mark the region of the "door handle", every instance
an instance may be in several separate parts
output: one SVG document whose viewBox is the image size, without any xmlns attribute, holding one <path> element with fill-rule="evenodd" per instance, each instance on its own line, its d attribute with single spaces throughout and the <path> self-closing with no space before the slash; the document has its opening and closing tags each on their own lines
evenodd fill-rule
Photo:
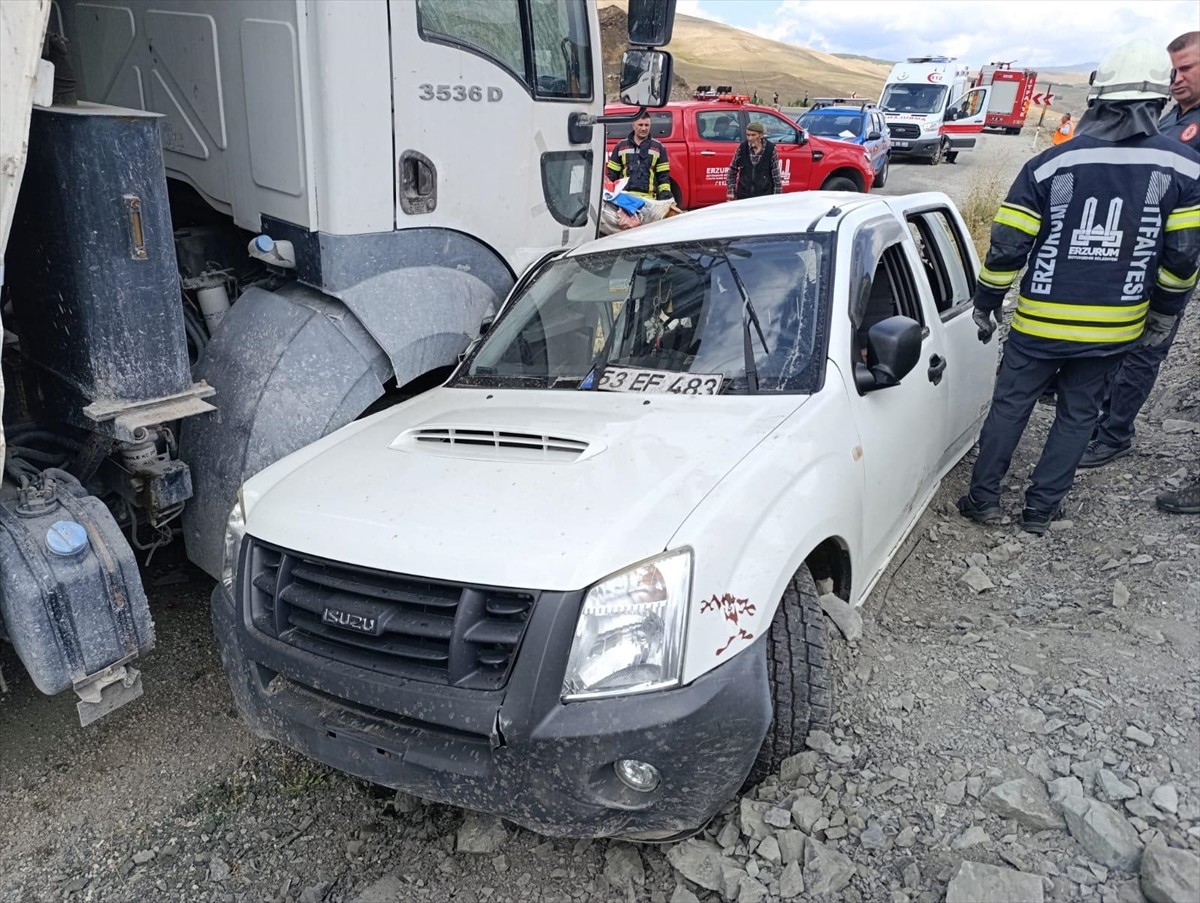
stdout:
<svg viewBox="0 0 1200 903">
<path fill-rule="evenodd" d="M 942 379 L 947 363 L 945 358 L 935 353 L 931 357 L 929 361 L 928 376 L 930 382 L 936 386 Z"/>
<path fill-rule="evenodd" d="M 709 150 L 703 150 L 699 152 L 701 156 L 716 156 L 717 152 Z"/>
</svg>

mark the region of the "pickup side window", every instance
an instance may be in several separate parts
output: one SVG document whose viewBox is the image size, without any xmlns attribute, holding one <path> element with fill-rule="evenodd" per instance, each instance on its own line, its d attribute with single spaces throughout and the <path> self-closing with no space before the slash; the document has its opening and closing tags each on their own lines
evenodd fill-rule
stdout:
<svg viewBox="0 0 1200 903">
<path fill-rule="evenodd" d="M 661 141 L 670 137 L 673 131 L 673 112 L 651 112 L 651 129 L 650 136 Z M 605 124 L 606 140 L 620 140 L 626 138 L 632 130 L 632 122 L 610 122 Z"/>
<path fill-rule="evenodd" d="M 794 145 L 798 143 L 797 129 L 785 120 L 775 115 L 759 111 L 750 111 L 748 117 L 750 122 L 760 122 L 764 128 L 764 136 L 776 144 L 790 144 Z"/>
<path fill-rule="evenodd" d="M 968 309 L 972 296 L 974 278 L 959 230 L 943 208 L 911 215 L 908 221 L 937 309 L 943 320 L 950 318 Z"/>
<path fill-rule="evenodd" d="M 853 360 L 864 359 L 867 346 L 867 334 L 872 326 L 889 317 L 899 315 L 908 316 L 926 328 L 916 281 L 904 251 L 905 232 L 900 223 L 890 217 L 882 217 L 865 223 L 855 234 L 851 252 L 851 295 L 849 312 L 854 334 Z"/>
<path fill-rule="evenodd" d="M 696 122 L 697 132 L 702 139 L 712 141 L 738 143 L 742 140 L 742 132 L 737 111 L 715 110 L 717 111 L 701 111 L 696 114 Z"/>
</svg>

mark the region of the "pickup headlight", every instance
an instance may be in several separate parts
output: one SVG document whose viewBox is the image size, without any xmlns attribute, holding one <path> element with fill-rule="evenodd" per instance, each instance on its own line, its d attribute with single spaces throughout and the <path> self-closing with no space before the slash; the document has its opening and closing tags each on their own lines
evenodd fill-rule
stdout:
<svg viewBox="0 0 1200 903">
<path fill-rule="evenodd" d="M 563 701 L 636 693 L 676 686 L 680 683 L 693 557 L 690 549 L 683 549 L 643 562 L 598 583 L 587 592 L 574 635 L 562 691 Z"/>
<path fill-rule="evenodd" d="M 244 504 L 241 490 L 239 488 L 236 501 L 228 517 L 224 540 L 221 579 L 223 585 L 232 597 L 234 579 L 241 546 L 245 533 L 245 519 Z"/>
</svg>

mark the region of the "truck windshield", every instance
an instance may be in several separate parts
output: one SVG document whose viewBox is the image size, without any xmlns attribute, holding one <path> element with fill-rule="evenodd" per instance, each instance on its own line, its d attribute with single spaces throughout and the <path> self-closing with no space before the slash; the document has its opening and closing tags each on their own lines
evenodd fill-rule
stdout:
<svg viewBox="0 0 1200 903">
<path fill-rule="evenodd" d="M 591 99 L 593 92 L 592 53 L 585 0 L 417 0 L 417 12 L 421 34 L 425 39 L 461 46 L 490 59 L 524 82 L 535 96 L 544 98 Z"/>
<path fill-rule="evenodd" d="M 804 234 L 745 238 L 634 248 L 561 259 L 548 265 L 509 303 L 486 339 L 460 369 L 451 385 L 470 386 L 572 389 L 592 387 L 607 366 L 688 374 L 718 375 L 722 393 L 814 391 L 820 379 L 829 259 L 828 236 Z"/>
<path fill-rule="evenodd" d="M 947 90 L 946 86 L 895 83 L 886 85 L 880 104 L 884 111 L 925 114 L 940 112 L 944 105 Z"/>
</svg>

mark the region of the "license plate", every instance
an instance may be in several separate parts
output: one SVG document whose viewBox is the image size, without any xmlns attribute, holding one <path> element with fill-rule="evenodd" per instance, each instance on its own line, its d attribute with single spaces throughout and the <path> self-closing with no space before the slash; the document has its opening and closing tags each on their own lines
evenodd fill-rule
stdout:
<svg viewBox="0 0 1200 903">
<path fill-rule="evenodd" d="M 908 141 L 893 141 L 893 146 L 899 148 L 907 148 L 910 146 Z"/>
<path fill-rule="evenodd" d="M 700 395 L 717 395 L 721 389 L 724 377 L 720 374 L 681 373 L 648 369 L 624 367 L 606 367 L 601 374 L 597 389 L 608 391 L 665 394 Z"/>
</svg>

